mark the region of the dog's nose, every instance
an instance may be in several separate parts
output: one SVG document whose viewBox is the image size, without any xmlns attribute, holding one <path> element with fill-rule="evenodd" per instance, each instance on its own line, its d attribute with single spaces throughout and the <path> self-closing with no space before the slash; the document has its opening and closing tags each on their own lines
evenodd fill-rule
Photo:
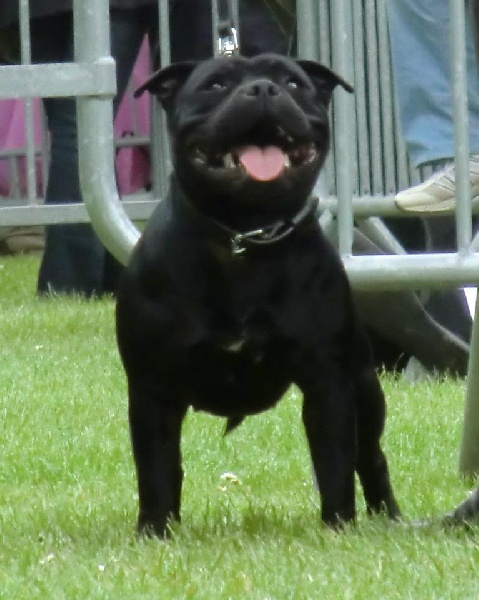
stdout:
<svg viewBox="0 0 479 600">
<path fill-rule="evenodd" d="M 269 96 L 276 96 L 280 94 L 280 88 L 274 83 L 269 80 L 266 79 L 262 80 L 257 80 L 247 85 L 244 91 L 245 95 L 254 97 Z"/>
</svg>

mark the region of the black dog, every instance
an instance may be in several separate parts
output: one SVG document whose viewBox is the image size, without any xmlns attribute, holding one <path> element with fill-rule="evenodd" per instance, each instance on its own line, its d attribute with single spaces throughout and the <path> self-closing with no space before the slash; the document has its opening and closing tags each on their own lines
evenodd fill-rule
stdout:
<svg viewBox="0 0 479 600">
<path fill-rule="evenodd" d="M 322 520 L 333 526 L 355 517 L 354 473 L 359 473 L 369 512 L 385 511 L 392 519 L 399 515 L 380 442 L 385 416 L 384 398 L 373 366 L 369 344 L 353 309 L 350 288 L 339 257 L 321 233 L 310 194 L 329 147 L 328 107 L 334 87 L 352 88 L 329 69 L 312 61 L 295 61 L 275 55 L 261 55 L 251 59 L 241 57 L 221 58 L 199 63 L 177 63 L 156 73 L 137 91 L 154 93 L 167 112 L 174 168 L 169 196 L 160 203 L 135 249 L 118 294 L 117 333 L 120 352 L 128 378 L 130 427 L 139 488 L 139 529 L 164 536 L 169 518 L 179 519 L 182 478 L 180 436 L 182 421 L 189 406 L 227 418 L 226 431 L 230 431 L 246 417 L 274 406 L 294 381 L 304 394 L 303 418 L 322 501 Z"/>
</svg>

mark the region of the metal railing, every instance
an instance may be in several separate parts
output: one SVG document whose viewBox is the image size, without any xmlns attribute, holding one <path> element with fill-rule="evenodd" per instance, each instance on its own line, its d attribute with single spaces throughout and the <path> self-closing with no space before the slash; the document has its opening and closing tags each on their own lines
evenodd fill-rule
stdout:
<svg viewBox="0 0 479 600">
<path fill-rule="evenodd" d="M 101 58 L 95 62 L 81 61 L 45 65 L 31 64 L 31 57 L 29 37 L 29 0 L 19 0 L 20 26 L 20 52 L 21 64 L 0 65 L 0 99 L 20 99 L 24 106 L 24 121 L 25 143 L 10 149 L 0 148 L 0 162 L 9 176 L 7 196 L 0 196 L 0 226 L 33 225 L 64 223 L 88 222 L 90 217 L 84 204 L 44 205 L 43 200 L 47 178 L 47 169 L 49 157 L 49 143 L 47 130 L 43 118 L 40 139 L 35 144 L 33 106 L 34 99 L 38 97 L 88 96 L 101 98 L 110 103 L 116 90 L 114 61 L 110 58 L 108 16 L 108 2 L 92 3 L 93 14 L 88 24 L 98 21 L 97 30 L 104 30 L 102 39 L 94 39 L 82 23 L 76 28 L 81 49 L 82 30 L 86 32 L 87 44 L 97 45 Z M 158 197 L 158 190 L 151 193 L 140 192 L 126 198 L 123 205 L 130 219 L 144 220 L 150 215 L 155 203 L 154 196 Z M 138 135 L 133 127 L 133 134 L 125 138 L 114 139 L 114 152 L 126 146 L 149 145 L 149 138 Z M 152 170 L 152 180 L 158 182 L 158 162 Z M 133 122 L 135 117 L 135 104 L 130 101 Z M 132 101 L 132 89 L 126 93 Z M 43 174 L 38 178 L 39 163 Z M 102 48 L 102 40 L 106 43 Z M 39 187 L 38 180 L 43 183 Z"/>
</svg>

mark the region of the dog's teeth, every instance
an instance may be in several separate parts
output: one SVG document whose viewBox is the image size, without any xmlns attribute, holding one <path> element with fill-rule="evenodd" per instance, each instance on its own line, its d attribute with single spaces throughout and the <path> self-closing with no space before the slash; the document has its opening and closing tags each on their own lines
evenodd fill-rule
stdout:
<svg viewBox="0 0 479 600">
<path fill-rule="evenodd" d="M 224 167 L 231 169 L 232 168 L 236 168 L 236 166 L 232 153 L 228 153 L 223 156 L 223 161 Z"/>
<path fill-rule="evenodd" d="M 286 133 L 284 129 L 282 127 L 278 126 L 277 129 L 277 134 L 287 142 L 291 144 L 295 141 L 294 140 L 292 136 Z"/>
<path fill-rule="evenodd" d="M 291 167 L 291 163 L 290 159 L 288 155 L 285 155 L 284 166 L 286 168 L 287 168 Z"/>
<path fill-rule="evenodd" d="M 316 145 L 315 147 L 314 143 L 311 143 L 308 150 L 308 156 L 309 160 L 313 160 L 316 158 L 317 154 Z"/>
</svg>

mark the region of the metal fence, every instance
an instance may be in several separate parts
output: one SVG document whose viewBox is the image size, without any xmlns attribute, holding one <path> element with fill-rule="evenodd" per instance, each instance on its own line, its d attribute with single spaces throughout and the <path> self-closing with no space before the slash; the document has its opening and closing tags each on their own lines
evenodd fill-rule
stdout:
<svg viewBox="0 0 479 600">
<path fill-rule="evenodd" d="M 21 42 L 20 47 L 21 65 L 0 65 L 0 99 L 8 100 L 19 99 L 14 112 L 9 112 L 10 105 L 4 104 L 0 108 L 7 111 L 0 122 L 5 124 L 7 118 L 11 119 L 10 128 L 18 127 L 19 132 L 14 143 L 9 143 L 10 148 L 0 147 L 1 190 L 0 197 L 0 226 L 33 225 L 56 223 L 85 222 L 91 220 L 83 204 L 44 205 L 43 199 L 46 187 L 49 156 L 49 138 L 39 97 L 49 97 L 91 95 L 105 97 L 109 103 L 116 89 L 114 62 L 109 58 L 108 30 L 104 31 L 105 47 L 104 59 L 95 64 L 78 64 L 32 65 L 29 38 L 29 0 L 19 0 Z M 138 104 L 133 99 L 133 90 L 130 84 L 125 94 L 124 103 L 128 105 L 129 115 L 129 127 L 125 135 L 114 137 L 114 155 L 126 147 L 149 146 L 149 139 L 138 129 Z M 124 206 L 129 216 L 135 219 L 147 219 L 154 205 L 152 197 L 159 195 L 157 191 L 148 195 L 140 192 L 125 198 Z M 108 25 L 108 15 L 101 2 L 93 8 Z M 158 167 L 154 167 L 153 179 L 158 182 Z M 78 27 L 80 38 L 83 27 Z"/>
<path fill-rule="evenodd" d="M 466 9 L 464 3 L 450 0 L 454 97 L 458 99 L 455 111 L 457 204 L 455 215 L 457 226 L 457 253 L 407 255 L 378 217 L 400 217 L 392 199 L 396 191 L 419 181 L 421 174 L 410 168 L 399 131 L 393 91 L 384 0 L 297 0 L 299 55 L 329 64 L 356 88 L 353 96 L 338 92 L 333 104 L 333 151 L 318 186 L 321 191 L 321 221 L 326 232 L 337 235 L 339 249 L 353 286 L 367 290 L 479 285 L 479 238 L 472 234 L 471 213 L 479 208 L 470 199 L 468 168 L 469 153 L 467 129 L 466 85 L 464 63 Z M 162 114 L 153 107 L 151 137 L 152 187 L 149 193 L 120 202 L 115 179 L 112 98 L 115 92 L 115 70 L 109 49 L 108 0 L 74 0 L 75 62 L 58 65 L 31 65 L 28 40 L 28 0 L 19 0 L 21 11 L 22 65 L 0 67 L 0 98 L 24 97 L 26 113 L 27 197 L 21 201 L 9 200 L 0 207 L 0 224 L 6 225 L 75 222 L 91 219 L 105 245 L 122 261 L 126 261 L 140 234 L 130 219 L 145 219 L 164 194 L 168 170 L 165 129 Z M 42 206 L 38 201 L 35 180 L 35 153 L 31 121 L 32 97 L 77 96 L 80 168 L 83 195 L 88 214 L 83 205 Z M 479 472 L 479 304 L 477 304 L 472 339 L 460 469 L 465 472 Z M 390 254 L 359 256 L 353 255 L 353 221 Z M 161 0 L 159 4 L 160 62 L 165 65 L 169 60 L 168 1 Z"/>
<path fill-rule="evenodd" d="M 384 0 L 372 0 L 364 4 L 351 2 L 353 16 L 351 24 L 354 43 L 354 63 L 347 70 L 355 81 L 355 101 L 357 118 L 353 130 L 357 154 L 352 162 L 353 189 L 356 196 L 362 197 L 389 195 L 419 180 L 421 174 L 410 168 L 398 128 L 390 70 L 387 31 Z M 10 194 L 0 198 L 1 223 L 5 225 L 56 223 L 89 220 L 83 205 L 43 206 L 42 197 L 46 180 L 46 165 L 48 161 L 48 138 L 45 129 L 35 145 L 34 137 L 32 98 L 27 96 L 27 73 L 37 77 L 39 81 L 37 93 L 47 96 L 70 94 L 77 96 L 82 95 L 80 79 L 74 79 L 59 92 L 58 86 L 63 84 L 51 80 L 52 72 L 58 78 L 73 65 L 49 65 L 49 78 L 44 80 L 37 65 L 30 66 L 30 56 L 28 42 L 28 1 L 19 0 L 23 35 L 21 49 L 23 67 L 1 67 L 6 90 L 0 90 L 0 98 L 22 97 L 25 105 L 25 145 L 9 151 L 0 148 L 0 160 L 8 163 Z M 328 64 L 337 56 L 334 31 L 335 17 L 331 12 L 329 0 L 299 2 L 300 27 L 304 31 L 299 39 L 300 53 Z M 167 154 L 163 135 L 163 144 L 152 144 L 152 192 L 123 198 L 123 206 L 131 218 L 142 219 L 149 215 L 155 202 L 165 191 L 168 167 L 164 158 Z M 322 196 L 335 197 L 337 157 L 335 153 L 328 162 L 323 180 Z M 160 22 L 163 63 L 169 60 L 169 40 L 167 24 L 168 2 L 161 2 Z M 148 144 L 149 140 L 134 132 L 126 139 L 116 140 L 116 148 L 129 144 Z M 152 129 L 154 139 L 162 126 L 162 116 L 152 107 Z M 21 185 L 20 172 L 25 162 L 25 185 Z M 44 173 L 38 177 L 38 156 Z M 219 21 L 213 19 L 214 30 Z M 130 109 L 136 110 L 132 100 Z M 84 28 L 80 24 L 78 34 Z M 44 186 L 38 185 L 38 178 Z"/>
</svg>

